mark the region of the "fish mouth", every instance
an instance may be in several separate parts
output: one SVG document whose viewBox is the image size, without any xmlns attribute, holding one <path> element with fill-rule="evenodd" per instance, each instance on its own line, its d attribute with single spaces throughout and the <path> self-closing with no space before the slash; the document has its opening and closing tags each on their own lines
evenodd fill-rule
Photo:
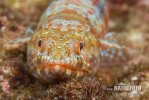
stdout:
<svg viewBox="0 0 149 100">
<path fill-rule="evenodd" d="M 58 83 L 62 81 L 62 82 L 65 81 L 73 79 L 81 79 L 86 77 L 90 74 L 87 73 L 89 72 L 84 70 L 80 69 L 82 70 L 78 69 L 80 70 L 77 69 L 73 70 L 75 69 L 71 69 L 71 67 L 64 67 L 60 65 L 55 65 L 51 66 L 50 67 L 48 66 L 44 68 L 38 68 L 35 70 L 34 71 L 36 72 L 32 72 L 32 75 L 37 78 L 40 82 L 45 83 L 55 83 L 59 82 Z"/>
<path fill-rule="evenodd" d="M 73 77 L 73 78 L 76 77 L 81 77 L 86 75 L 89 74 L 89 70 L 88 70 L 85 68 L 83 68 L 83 64 L 82 60 L 83 61 L 81 57 L 77 55 L 61 59 L 54 59 L 48 56 L 49 55 L 42 55 L 44 54 L 40 55 L 37 58 L 37 64 L 39 67 L 38 66 L 36 73 L 37 71 L 37 74 L 41 75 L 41 73 L 48 77 L 50 77 L 52 74 L 52 77 L 58 76 L 61 77 L 70 77 L 68 78 Z"/>
</svg>

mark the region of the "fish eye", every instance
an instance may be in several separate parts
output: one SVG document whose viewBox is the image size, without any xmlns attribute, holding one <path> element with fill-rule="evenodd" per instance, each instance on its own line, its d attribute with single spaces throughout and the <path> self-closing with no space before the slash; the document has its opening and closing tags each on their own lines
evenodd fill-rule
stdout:
<svg viewBox="0 0 149 100">
<path fill-rule="evenodd" d="M 80 51 L 83 47 L 83 43 L 80 43 Z"/>
<path fill-rule="evenodd" d="M 40 48 L 42 44 L 42 40 L 39 40 L 38 45 Z"/>
</svg>

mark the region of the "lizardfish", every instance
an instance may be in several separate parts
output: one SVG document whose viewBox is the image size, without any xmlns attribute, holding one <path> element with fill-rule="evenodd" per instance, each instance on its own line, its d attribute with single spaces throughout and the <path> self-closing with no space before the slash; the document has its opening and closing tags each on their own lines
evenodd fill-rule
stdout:
<svg viewBox="0 0 149 100">
<path fill-rule="evenodd" d="M 120 51 L 122 47 L 115 43 L 110 41 L 112 41 L 110 38 L 112 34 L 107 32 L 108 28 L 108 8 L 106 0 L 54 0 L 48 7 L 41 17 L 41 18 L 35 31 L 35 33 L 32 37 L 28 45 L 27 58 L 29 66 L 28 70 L 38 79 L 44 81 L 48 82 L 52 82 L 55 80 L 66 79 L 79 78 L 83 78 L 86 76 L 91 76 L 95 74 L 100 66 L 101 61 L 107 57 L 108 57 L 109 61 L 113 57 L 114 59 L 113 54 L 116 54 L 116 51 Z M 121 52 L 117 52 L 119 56 L 122 56 Z"/>
</svg>

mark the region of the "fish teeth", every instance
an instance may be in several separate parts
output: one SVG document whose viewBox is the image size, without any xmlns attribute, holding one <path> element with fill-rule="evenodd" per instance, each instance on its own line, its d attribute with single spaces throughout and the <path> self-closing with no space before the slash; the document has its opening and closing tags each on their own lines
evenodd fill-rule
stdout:
<svg viewBox="0 0 149 100">
<path fill-rule="evenodd" d="M 72 73 L 70 69 L 67 69 L 66 72 L 67 75 L 71 75 L 71 73 Z"/>
<path fill-rule="evenodd" d="M 66 63 L 69 64 L 70 62 L 70 58 L 66 58 Z"/>
<path fill-rule="evenodd" d="M 76 67 L 77 63 L 77 59 L 78 58 L 74 57 L 74 64 Z"/>
<path fill-rule="evenodd" d="M 41 71 L 40 68 L 37 68 L 36 70 L 38 75 L 41 75 Z"/>
<path fill-rule="evenodd" d="M 54 63 L 52 62 L 55 60 L 51 59 L 49 61 L 50 63 Z"/>
<path fill-rule="evenodd" d="M 74 57 L 72 55 L 70 59 L 72 66 L 74 62 Z"/>
<path fill-rule="evenodd" d="M 49 67 L 47 67 L 44 71 L 47 76 L 49 75 Z"/>
<path fill-rule="evenodd" d="M 36 73 L 33 73 L 33 76 L 37 78 L 38 77 L 40 76 Z"/>
<path fill-rule="evenodd" d="M 42 56 L 41 62 L 45 64 L 48 60 L 48 57 L 46 56 Z"/>
<path fill-rule="evenodd" d="M 56 72 L 60 71 L 60 66 L 58 65 L 57 64 L 54 68 Z"/>
<path fill-rule="evenodd" d="M 60 60 L 57 60 L 57 63 L 60 64 Z"/>
<path fill-rule="evenodd" d="M 37 60 L 37 58 L 34 58 L 33 61 L 34 64 Z"/>
<path fill-rule="evenodd" d="M 60 60 L 56 59 L 53 61 L 57 64 L 61 63 L 60 62 Z"/>
<path fill-rule="evenodd" d="M 65 60 L 63 59 L 60 61 L 63 65 L 65 62 Z"/>
<path fill-rule="evenodd" d="M 83 73 L 78 71 L 76 76 L 78 77 L 82 76 Z"/>
</svg>

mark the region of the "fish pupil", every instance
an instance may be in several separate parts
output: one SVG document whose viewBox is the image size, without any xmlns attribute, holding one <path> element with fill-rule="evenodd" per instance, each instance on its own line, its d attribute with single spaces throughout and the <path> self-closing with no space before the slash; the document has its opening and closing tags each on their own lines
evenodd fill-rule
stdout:
<svg viewBox="0 0 149 100">
<path fill-rule="evenodd" d="M 80 51 L 83 47 L 83 43 L 80 43 Z"/>
<path fill-rule="evenodd" d="M 42 43 L 41 39 L 40 41 L 39 39 L 38 46 L 41 47 Z"/>
</svg>

